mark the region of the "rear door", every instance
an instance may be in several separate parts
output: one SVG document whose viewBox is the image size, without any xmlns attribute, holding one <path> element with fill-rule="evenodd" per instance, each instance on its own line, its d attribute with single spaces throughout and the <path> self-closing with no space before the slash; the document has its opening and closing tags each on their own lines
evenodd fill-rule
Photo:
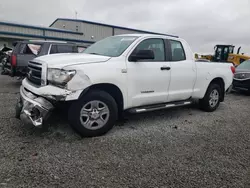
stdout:
<svg viewBox="0 0 250 188">
<path fill-rule="evenodd" d="M 194 60 L 190 59 L 186 59 L 185 49 L 184 49 L 183 45 L 180 41 L 176 40 L 169 40 L 168 39 L 171 50 L 171 80 L 169 88 L 169 93 L 168 102 L 178 101 L 183 100 L 189 99 L 191 97 L 193 90 L 196 78 L 196 69 Z"/>
<path fill-rule="evenodd" d="M 19 50 L 17 54 L 17 66 L 22 69 L 28 66 L 28 61 L 32 60 L 32 59 L 36 58 L 40 51 L 42 47 L 42 44 L 36 43 L 21 43 L 19 47 Z"/>
</svg>

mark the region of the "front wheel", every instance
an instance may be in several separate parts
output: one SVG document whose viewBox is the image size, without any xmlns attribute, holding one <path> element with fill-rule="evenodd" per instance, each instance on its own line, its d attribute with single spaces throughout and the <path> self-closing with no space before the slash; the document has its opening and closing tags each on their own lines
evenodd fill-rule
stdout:
<svg viewBox="0 0 250 188">
<path fill-rule="evenodd" d="M 210 112 L 211 112 L 215 111 L 218 107 L 220 103 L 221 94 L 222 94 L 221 88 L 219 84 L 213 83 L 208 87 L 208 88 L 206 93 L 203 99 L 200 100 L 200 108 L 205 111 Z"/>
<path fill-rule="evenodd" d="M 74 129 L 84 137 L 91 137 L 104 135 L 106 133 L 113 127 L 118 116 L 118 110 L 117 105 L 113 97 L 106 92 L 99 90 L 91 91 L 86 94 L 87 95 L 82 96 L 79 100 L 72 104 L 69 110 L 68 115 L 69 122 Z"/>
</svg>

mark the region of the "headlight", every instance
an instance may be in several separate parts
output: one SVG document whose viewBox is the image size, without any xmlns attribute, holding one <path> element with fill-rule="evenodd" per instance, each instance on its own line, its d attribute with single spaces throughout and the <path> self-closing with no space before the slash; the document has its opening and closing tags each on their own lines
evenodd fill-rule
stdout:
<svg viewBox="0 0 250 188">
<path fill-rule="evenodd" d="M 234 56 L 229 56 L 228 59 L 230 60 L 234 59 Z"/>
<path fill-rule="evenodd" d="M 57 85 L 65 86 L 74 76 L 76 73 L 76 71 L 74 70 L 65 70 L 49 68 L 48 71 L 47 76 L 47 80 L 48 78 L 49 83 Z"/>
</svg>

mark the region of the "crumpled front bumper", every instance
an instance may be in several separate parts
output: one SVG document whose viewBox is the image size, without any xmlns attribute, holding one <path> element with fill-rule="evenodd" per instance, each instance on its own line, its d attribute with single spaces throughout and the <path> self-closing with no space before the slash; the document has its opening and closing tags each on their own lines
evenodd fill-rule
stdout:
<svg viewBox="0 0 250 188">
<path fill-rule="evenodd" d="M 32 125 L 37 127 L 41 127 L 48 118 L 54 108 L 54 106 L 47 100 L 32 93 L 27 90 L 22 86 L 20 88 L 20 97 L 17 103 L 16 108 L 16 117 L 21 119 L 24 123 L 25 124 Z"/>
</svg>

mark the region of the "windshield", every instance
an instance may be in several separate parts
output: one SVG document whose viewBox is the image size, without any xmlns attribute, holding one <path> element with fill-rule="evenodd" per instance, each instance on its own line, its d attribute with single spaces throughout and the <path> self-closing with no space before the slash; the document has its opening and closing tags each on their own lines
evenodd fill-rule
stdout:
<svg viewBox="0 0 250 188">
<path fill-rule="evenodd" d="M 134 36 L 112 36 L 99 41 L 90 46 L 85 50 L 84 49 L 83 53 L 100 55 L 113 57 L 117 57 L 121 55 L 138 37 Z"/>
<path fill-rule="evenodd" d="M 237 65 L 237 69 L 246 69 L 250 70 L 250 60 L 247 60 L 243 62 L 238 66 Z"/>
</svg>

